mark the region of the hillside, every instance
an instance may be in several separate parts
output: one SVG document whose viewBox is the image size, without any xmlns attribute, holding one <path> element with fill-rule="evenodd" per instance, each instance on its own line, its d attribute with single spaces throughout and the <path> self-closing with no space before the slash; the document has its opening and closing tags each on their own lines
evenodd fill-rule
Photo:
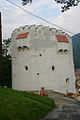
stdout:
<svg viewBox="0 0 80 120">
<path fill-rule="evenodd" d="M 42 96 L 29 93 L 25 92 L 17 91 L 6 88 L 4 88 L 0 87 L 0 120 L 38 120 L 46 114 L 54 107 L 55 107 L 55 105 L 54 101 L 46 96 Z"/>
<path fill-rule="evenodd" d="M 72 37 L 73 50 L 73 55 L 75 68 L 80 68 L 80 33 L 77 34 L 73 36 Z M 77 36 L 77 37 L 76 38 L 76 36 Z"/>
</svg>

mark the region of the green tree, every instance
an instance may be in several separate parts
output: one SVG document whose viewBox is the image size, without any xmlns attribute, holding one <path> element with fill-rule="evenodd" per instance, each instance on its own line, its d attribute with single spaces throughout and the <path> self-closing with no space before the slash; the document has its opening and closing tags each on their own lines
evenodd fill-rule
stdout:
<svg viewBox="0 0 80 120">
<path fill-rule="evenodd" d="M 4 86 L 11 87 L 11 81 L 12 83 L 11 76 L 11 58 L 8 54 L 8 50 L 10 43 L 11 39 L 8 38 L 8 39 L 3 40 L 2 51 L 2 55 L 3 59 L 2 63 L 3 67 L 3 76 L 4 82 Z"/>
<path fill-rule="evenodd" d="M 7 56 L 8 54 L 8 47 L 9 49 L 11 39 L 9 38 L 4 40 L 3 39 L 2 50 L 2 54 L 3 56 Z"/>
<path fill-rule="evenodd" d="M 78 5 L 80 1 L 80 0 L 55 0 L 56 2 L 64 5 L 65 6 L 61 7 L 62 11 L 61 9 L 62 12 L 66 11 L 70 9 L 70 7 L 74 6 L 78 6 Z M 22 4 L 25 5 L 28 3 L 30 3 L 34 0 L 22 0 Z"/>
</svg>

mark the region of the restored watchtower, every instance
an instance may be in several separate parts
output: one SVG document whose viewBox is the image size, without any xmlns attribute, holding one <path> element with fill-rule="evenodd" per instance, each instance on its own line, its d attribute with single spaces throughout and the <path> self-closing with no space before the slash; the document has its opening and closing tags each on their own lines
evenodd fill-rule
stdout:
<svg viewBox="0 0 80 120">
<path fill-rule="evenodd" d="M 11 38 L 11 46 L 10 46 L 12 58 L 12 87 L 13 89 L 30 91 L 31 90 L 38 90 L 43 87 L 48 90 L 52 90 L 63 93 L 66 93 L 66 89 L 67 90 L 71 92 L 75 92 L 75 83 L 73 59 L 72 50 L 72 41 L 70 36 L 59 30 L 53 29 L 55 28 L 44 27 L 41 25 L 38 26 L 34 25 L 30 25 L 32 26 L 27 26 L 21 27 L 13 31 Z"/>
</svg>

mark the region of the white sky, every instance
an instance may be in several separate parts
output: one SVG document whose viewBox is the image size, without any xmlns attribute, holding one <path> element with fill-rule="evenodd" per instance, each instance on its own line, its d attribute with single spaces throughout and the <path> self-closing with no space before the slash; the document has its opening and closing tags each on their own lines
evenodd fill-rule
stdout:
<svg viewBox="0 0 80 120">
<path fill-rule="evenodd" d="M 75 34 L 80 33 L 80 2 L 79 5 L 76 7 L 72 7 L 69 11 L 62 13 L 61 12 L 61 5 L 56 3 L 54 0 L 33 0 L 33 3 L 31 4 L 29 4 L 24 7 L 22 6 L 21 1 L 22 0 L 9 0 L 11 1 L 18 5 L 19 5 L 30 12 L 32 12 L 32 13 L 37 15 L 45 19 L 62 27 L 65 29 L 66 29 L 74 33 Z M 3 38 L 6 39 L 4 38 L 8 38 L 10 37 L 13 30 L 21 26 L 25 25 L 29 25 L 34 24 L 38 25 L 43 24 L 41 25 L 49 26 L 54 28 L 56 26 L 52 26 L 45 22 L 41 20 L 30 15 L 18 8 L 17 8 L 9 3 L 5 0 L 0 0 L 0 10 L 2 13 L 2 24 Z"/>
</svg>

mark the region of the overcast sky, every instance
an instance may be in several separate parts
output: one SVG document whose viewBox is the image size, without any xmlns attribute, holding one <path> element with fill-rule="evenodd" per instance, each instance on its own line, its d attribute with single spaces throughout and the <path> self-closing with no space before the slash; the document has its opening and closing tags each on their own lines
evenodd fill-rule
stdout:
<svg viewBox="0 0 80 120">
<path fill-rule="evenodd" d="M 75 34 L 80 33 L 80 2 L 79 5 L 77 7 L 73 7 L 69 10 L 67 12 L 61 13 L 61 5 L 56 3 L 54 0 L 33 0 L 33 3 L 31 4 L 29 4 L 24 7 L 22 6 L 21 1 L 22 0 L 9 0 L 11 1 L 27 10 L 32 13 L 37 15 L 45 19 L 62 27 L 65 29 L 66 29 L 74 33 Z M 32 25 L 32 24 L 49 26 L 54 28 L 56 26 L 53 26 L 39 19 L 32 16 L 18 8 L 17 8 L 9 3 L 5 0 L 0 0 L 0 10 L 2 13 L 2 24 L 3 36 L 4 40 L 5 38 L 9 38 L 10 37 L 13 30 L 21 26 L 26 25 Z"/>
</svg>

